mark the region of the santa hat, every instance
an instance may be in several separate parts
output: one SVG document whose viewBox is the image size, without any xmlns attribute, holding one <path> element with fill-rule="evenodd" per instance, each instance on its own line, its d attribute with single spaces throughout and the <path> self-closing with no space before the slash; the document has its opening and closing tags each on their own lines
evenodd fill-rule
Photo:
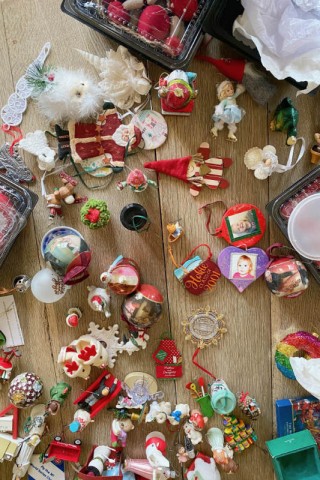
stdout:
<svg viewBox="0 0 320 480">
<path fill-rule="evenodd" d="M 162 160 L 151 162 L 147 162 L 144 164 L 144 168 L 152 169 L 160 173 L 174 177 L 182 180 L 187 183 L 188 183 L 187 173 L 189 164 L 193 157 L 192 156 L 188 156 L 183 158 L 175 159 Z"/>
<path fill-rule="evenodd" d="M 222 74 L 234 81 L 241 83 L 243 79 L 246 61 L 242 59 L 215 59 L 211 57 L 207 56 L 197 56 L 196 58 L 210 63 L 216 67 Z"/>
</svg>

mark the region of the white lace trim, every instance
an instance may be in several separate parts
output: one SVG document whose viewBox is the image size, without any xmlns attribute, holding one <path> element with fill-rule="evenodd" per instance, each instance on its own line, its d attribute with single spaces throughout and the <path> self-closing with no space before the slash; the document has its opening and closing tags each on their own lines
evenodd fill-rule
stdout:
<svg viewBox="0 0 320 480">
<path fill-rule="evenodd" d="M 28 85 L 24 74 L 18 81 L 16 85 L 15 92 L 9 96 L 8 102 L 1 110 L 1 117 L 4 124 L 10 126 L 18 126 L 22 122 L 22 118 L 23 114 L 27 107 L 27 100 L 30 96 L 32 92 L 32 88 Z M 51 45 L 48 41 L 43 47 L 40 53 L 36 59 L 31 63 L 27 69 L 31 68 L 34 64 L 43 65 L 50 51 Z"/>
</svg>

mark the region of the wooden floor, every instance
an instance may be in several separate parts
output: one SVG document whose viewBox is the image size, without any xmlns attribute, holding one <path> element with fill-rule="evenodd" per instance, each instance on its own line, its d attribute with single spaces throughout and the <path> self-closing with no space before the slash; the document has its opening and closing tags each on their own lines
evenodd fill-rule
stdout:
<svg viewBox="0 0 320 480">
<path fill-rule="evenodd" d="M 246 93 L 239 98 L 239 104 L 248 112 L 238 128 L 238 143 L 228 143 L 225 131 L 214 141 L 210 135 L 211 117 L 216 100 L 215 85 L 224 79 L 210 66 L 194 60 L 189 69 L 198 73 L 199 96 L 191 118 L 167 117 L 169 136 L 167 142 L 155 152 L 141 151 L 127 160 L 130 167 L 141 167 L 145 161 L 179 157 L 195 153 L 200 143 L 207 140 L 214 154 L 233 158 L 234 164 L 225 175 L 231 184 L 228 190 L 209 191 L 204 189 L 196 200 L 190 196 L 187 185 L 175 179 L 161 176 L 158 191 L 150 188 L 139 196 L 128 190 L 118 192 L 113 181 L 107 188 L 95 192 L 87 191 L 80 183 L 78 193 L 107 201 L 112 217 L 110 226 L 98 231 L 90 231 L 79 221 L 79 206 L 66 207 L 64 224 L 79 229 L 93 250 L 90 279 L 75 287 L 57 304 L 45 305 L 35 300 L 30 291 L 23 295 L 16 294 L 15 298 L 26 343 L 21 360 L 16 364 L 13 376 L 27 370 L 36 372 L 45 382 L 44 402 L 48 400 L 50 387 L 58 381 L 67 380 L 56 361 L 60 348 L 85 332 L 90 321 L 106 324 L 104 317 L 92 311 L 87 304 L 87 285 L 99 285 L 99 274 L 120 254 L 133 258 L 140 265 L 144 282 L 157 286 L 165 297 L 163 320 L 150 330 L 151 338 L 147 349 L 130 357 L 123 354 L 113 370 L 120 379 L 135 370 L 156 374 L 151 356 L 158 343 L 161 333 L 170 329 L 184 356 L 184 377 L 176 383 L 159 380 L 159 387 L 170 402 L 187 402 L 196 407 L 185 388 L 186 383 L 200 376 L 200 371 L 190 363 L 194 346 L 184 340 L 181 323 L 193 309 L 208 305 L 224 314 L 228 332 L 217 347 L 210 347 L 201 353 L 200 363 L 225 380 L 234 392 L 244 390 L 255 396 L 261 407 L 262 415 L 256 424 L 257 445 L 237 457 L 241 467 L 235 477 L 239 480 L 272 480 L 273 472 L 270 459 L 265 450 L 265 441 L 274 436 L 274 400 L 303 393 L 296 382 L 285 379 L 275 368 L 273 357 L 276 342 L 289 333 L 301 329 L 312 332 L 318 330 L 319 287 L 311 277 L 308 292 L 293 301 L 272 297 L 261 278 L 241 294 L 225 279 L 221 279 L 214 293 L 198 297 L 190 296 L 175 279 L 166 246 L 166 224 L 179 218 L 187 233 L 175 252 L 181 260 L 196 244 L 209 242 L 215 260 L 227 242 L 210 236 L 205 229 L 204 218 L 198 215 L 198 209 L 202 204 L 222 199 L 228 207 L 240 202 L 252 203 L 264 211 L 266 203 L 311 169 L 309 152 L 293 171 L 282 175 L 275 174 L 269 181 L 259 181 L 244 167 L 243 158 L 245 151 L 254 146 L 274 145 L 283 164 L 286 160 L 289 148 L 285 146 L 285 134 L 270 132 L 268 126 L 275 107 L 284 96 L 291 96 L 300 113 L 299 134 L 305 137 L 307 146 L 311 147 L 313 135 L 320 125 L 318 97 L 295 96 L 296 90 L 285 82 L 279 83 L 279 91 L 267 108 L 259 107 Z M 94 73 L 74 49 L 81 49 L 103 56 L 105 50 L 117 46 L 103 36 L 60 12 L 60 0 L 42 1 L 6 0 L 0 3 L 0 46 L 1 58 L 0 81 L 0 106 L 4 105 L 26 67 L 36 56 L 45 42 L 51 41 L 52 49 L 47 64 L 75 68 L 83 68 Z M 27 154 L 23 156 L 37 177 L 37 182 L 31 187 L 40 197 L 32 217 L 16 242 L 0 272 L 1 286 L 9 286 L 16 275 L 23 273 L 33 276 L 44 264 L 39 249 L 42 236 L 51 228 L 47 224 L 48 212 L 40 191 L 40 173 L 33 158 Z M 120 225 L 119 214 L 122 207 L 131 202 L 139 202 L 145 206 L 152 223 L 150 230 L 140 235 L 126 230 Z M 111 413 L 104 410 L 83 433 L 83 463 L 91 443 L 107 444 L 110 440 Z M 50 432 L 37 449 L 42 452 L 53 436 L 61 431 L 72 419 L 75 410 L 69 398 L 58 417 L 49 419 Z M 135 428 L 129 435 L 127 454 L 132 458 L 144 458 L 143 444 L 146 434 L 158 428 L 157 423 Z M 23 133 L 49 127 L 31 101 L 22 122 Z M 258 247 L 267 248 L 271 243 L 286 241 L 272 221 L 268 219 L 268 229 Z M 72 306 L 80 306 L 85 311 L 78 328 L 70 330 L 65 323 L 66 311 Z M 231 57 L 237 54 L 213 39 L 208 50 L 215 57 Z M 121 299 L 112 296 L 112 323 L 119 323 L 121 332 L 126 333 L 119 314 Z M 0 467 L 0 480 L 11 479 L 12 463 L 4 462 Z M 148 66 L 150 78 L 156 83 L 163 69 L 149 62 Z M 85 381 L 71 380 L 73 399 L 85 386 Z M 7 404 L 7 385 L 0 391 L 0 410 Z M 173 468 L 179 471 L 174 448 L 168 452 Z M 153 90 L 152 107 L 159 112 L 157 94 Z M 208 425 L 223 426 L 217 415 Z M 166 432 L 171 446 L 176 440 L 173 433 Z M 116 178 L 122 180 L 127 176 L 124 171 Z M 52 177 L 48 185 L 54 186 L 55 181 Z M 209 451 L 204 443 L 200 450 Z M 1 131 L 1 142 L 6 139 Z M 95 369 L 92 379 L 99 374 Z"/>
</svg>

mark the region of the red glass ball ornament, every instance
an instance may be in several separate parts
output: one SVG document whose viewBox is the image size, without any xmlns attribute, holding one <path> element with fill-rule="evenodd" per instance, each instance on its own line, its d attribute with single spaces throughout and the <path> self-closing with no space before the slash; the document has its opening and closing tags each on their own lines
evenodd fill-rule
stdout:
<svg viewBox="0 0 320 480">
<path fill-rule="evenodd" d="M 128 324 L 136 329 L 144 329 L 150 327 L 161 318 L 163 297 L 157 288 L 151 285 L 146 284 L 142 284 L 134 293 L 126 297 L 121 307 L 123 318 Z"/>
<path fill-rule="evenodd" d="M 124 9 L 124 8 L 121 2 L 117 0 L 115 0 L 110 3 L 109 4 L 107 10 L 107 15 L 109 19 L 116 23 L 125 24 L 129 23 L 130 21 L 130 15 L 128 11 Z"/>
<path fill-rule="evenodd" d="M 169 36 L 165 41 L 165 45 L 170 49 L 174 56 L 175 55 L 179 55 L 181 52 L 183 48 L 183 45 L 179 37 L 177 36 Z"/>
<path fill-rule="evenodd" d="M 281 257 L 275 259 L 270 263 L 265 272 L 265 278 L 267 286 L 273 294 L 279 297 L 294 298 L 302 294 L 304 290 L 308 287 L 308 274 L 304 265 L 298 259 L 287 257 Z"/>
<path fill-rule="evenodd" d="M 189 22 L 198 9 L 198 0 L 171 0 L 171 8 L 174 14 L 179 17 L 184 21 L 185 21 Z"/>
<path fill-rule="evenodd" d="M 169 35 L 170 29 L 170 19 L 168 15 L 166 10 L 162 7 L 158 5 L 150 5 L 145 8 L 142 12 L 139 18 L 138 25 L 138 31 L 141 35 L 150 40 L 156 40 L 160 41 L 165 39 Z"/>
</svg>

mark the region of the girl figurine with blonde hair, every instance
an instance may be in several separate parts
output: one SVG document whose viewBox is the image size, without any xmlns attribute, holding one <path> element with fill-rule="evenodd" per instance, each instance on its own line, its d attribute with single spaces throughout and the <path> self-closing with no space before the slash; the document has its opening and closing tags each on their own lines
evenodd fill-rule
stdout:
<svg viewBox="0 0 320 480">
<path fill-rule="evenodd" d="M 238 84 L 235 91 L 232 83 L 228 80 L 221 82 L 217 87 L 217 94 L 220 104 L 215 106 L 215 111 L 212 117 L 215 126 L 211 130 L 212 135 L 217 138 L 218 134 L 218 131 L 223 129 L 225 124 L 227 124 L 229 129 L 228 138 L 231 141 L 237 141 L 237 137 L 235 135 L 237 128 L 236 124 L 241 121 L 245 114 L 245 110 L 237 105 L 236 98 L 245 91 L 245 87 L 241 84 Z"/>
</svg>

